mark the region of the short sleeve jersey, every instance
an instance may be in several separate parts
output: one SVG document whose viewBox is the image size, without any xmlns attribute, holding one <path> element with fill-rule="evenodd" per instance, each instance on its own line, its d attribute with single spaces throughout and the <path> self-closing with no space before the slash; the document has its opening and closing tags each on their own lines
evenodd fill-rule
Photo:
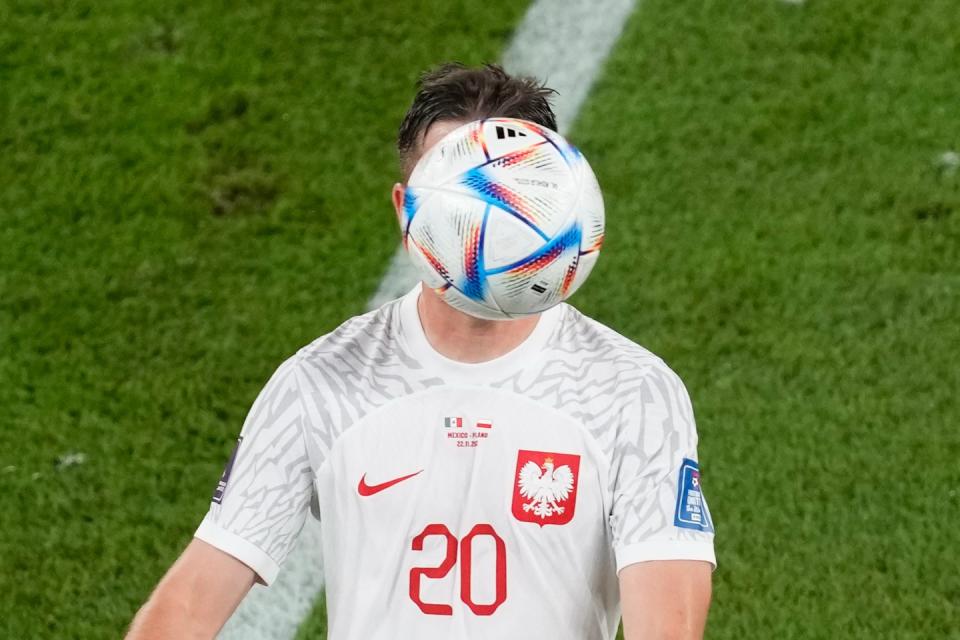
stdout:
<svg viewBox="0 0 960 640">
<path fill-rule="evenodd" d="M 627 565 L 648 560 L 689 559 L 715 563 L 712 521 L 701 491 L 693 410 L 681 380 L 658 357 L 563 303 L 542 314 L 532 334 L 514 351 L 485 363 L 467 364 L 444 358 L 426 340 L 417 311 L 418 288 L 403 298 L 348 322 L 302 349 L 278 369 L 254 403 L 197 537 L 244 561 L 266 585 L 274 580 L 308 516 L 321 521 L 329 637 L 333 640 L 424 638 L 503 640 L 536 628 L 536 638 L 614 639 L 620 615 L 617 572 Z"/>
</svg>

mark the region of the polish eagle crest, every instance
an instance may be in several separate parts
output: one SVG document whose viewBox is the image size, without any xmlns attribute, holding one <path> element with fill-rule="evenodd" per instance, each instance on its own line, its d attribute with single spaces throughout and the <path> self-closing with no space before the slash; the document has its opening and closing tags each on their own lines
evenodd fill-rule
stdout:
<svg viewBox="0 0 960 640">
<path fill-rule="evenodd" d="M 520 470 L 518 476 L 518 485 L 519 493 L 525 500 L 522 506 L 523 511 L 543 519 L 549 518 L 555 514 L 559 515 L 564 513 L 565 507 L 559 504 L 566 501 L 574 487 L 574 473 L 566 463 L 555 467 L 552 457 L 547 457 L 543 462 L 542 466 L 531 460 L 527 461 Z"/>
</svg>

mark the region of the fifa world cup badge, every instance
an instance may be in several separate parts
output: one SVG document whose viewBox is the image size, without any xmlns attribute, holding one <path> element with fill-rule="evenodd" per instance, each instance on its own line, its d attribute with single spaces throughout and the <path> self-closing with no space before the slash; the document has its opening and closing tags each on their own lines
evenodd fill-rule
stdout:
<svg viewBox="0 0 960 640">
<path fill-rule="evenodd" d="M 696 461 L 684 458 L 679 471 L 677 500 L 674 523 L 676 527 L 710 533 L 714 531 L 711 517 L 703 494 L 699 467 Z"/>
<path fill-rule="evenodd" d="M 524 450 L 519 450 L 514 481 L 512 508 L 513 515 L 520 521 L 535 523 L 542 527 L 546 525 L 562 525 L 572 521 L 575 511 L 579 472 L 580 455 Z"/>
</svg>

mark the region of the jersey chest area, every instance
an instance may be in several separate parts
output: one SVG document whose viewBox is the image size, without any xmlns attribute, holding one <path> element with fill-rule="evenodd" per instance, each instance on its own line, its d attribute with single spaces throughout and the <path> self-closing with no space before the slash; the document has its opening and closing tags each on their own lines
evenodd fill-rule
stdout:
<svg viewBox="0 0 960 640">
<path fill-rule="evenodd" d="M 499 637 L 496 625 L 514 625 L 541 594 L 554 592 L 558 583 L 569 584 L 563 596 L 554 594 L 552 606 L 569 605 L 568 611 L 580 611 L 598 589 L 609 590 L 612 562 L 608 529 L 609 498 L 606 493 L 607 464 L 587 431 L 573 418 L 512 393 L 481 388 L 444 388 L 404 397 L 370 414 L 340 437 L 317 477 L 317 488 L 324 533 L 324 552 L 331 612 L 347 605 L 351 597 L 337 587 L 361 584 L 369 597 L 396 615 L 407 615 L 419 624 L 442 625 L 444 619 L 466 616 Z M 338 615 L 338 624 L 353 624 L 351 615 Z"/>
<path fill-rule="evenodd" d="M 348 428 L 335 444 L 317 477 L 321 516 L 325 507 L 340 518 L 348 514 L 374 527 L 380 522 L 395 524 L 414 515 L 427 518 L 456 519 L 467 514 L 490 521 L 510 520 L 540 529 L 548 527 L 591 528 L 604 523 L 608 505 L 606 464 L 588 432 L 571 417 L 510 392 L 493 389 L 448 387 L 406 396 L 383 406 Z"/>
</svg>

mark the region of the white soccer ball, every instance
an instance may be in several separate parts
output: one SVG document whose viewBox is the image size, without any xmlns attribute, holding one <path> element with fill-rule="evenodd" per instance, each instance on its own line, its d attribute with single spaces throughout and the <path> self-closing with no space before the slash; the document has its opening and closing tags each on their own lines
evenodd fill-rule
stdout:
<svg viewBox="0 0 960 640">
<path fill-rule="evenodd" d="M 587 278 L 598 257 L 604 235 L 604 205 L 594 173 L 581 153 L 560 135 L 537 124 L 519 119 L 491 118 L 462 125 L 441 139 L 418 161 L 407 184 L 400 220 L 404 245 L 424 282 L 452 306 L 478 318 L 503 320 L 542 312 L 571 296 Z"/>
</svg>

